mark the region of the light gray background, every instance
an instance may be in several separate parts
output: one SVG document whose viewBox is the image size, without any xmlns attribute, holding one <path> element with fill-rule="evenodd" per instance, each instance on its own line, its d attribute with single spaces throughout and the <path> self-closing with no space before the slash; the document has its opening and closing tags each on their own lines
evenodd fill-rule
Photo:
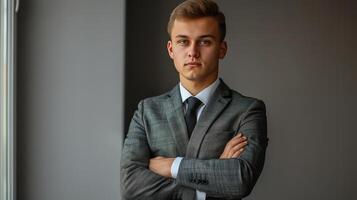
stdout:
<svg viewBox="0 0 357 200">
<path fill-rule="evenodd" d="M 85 1 L 26 0 L 22 2 L 19 15 L 18 36 L 18 200 L 76 200 L 119 199 L 119 159 L 122 137 L 139 99 L 162 93 L 172 88 L 178 81 L 173 65 L 166 53 L 166 25 L 170 11 L 181 1 L 156 0 L 152 1 L 132 0 L 125 2 L 121 0 Z M 273 0 L 267 1 L 249 0 L 227 0 L 218 2 L 227 17 L 229 53 L 221 65 L 221 77 L 233 88 L 246 95 L 263 99 L 267 105 L 269 144 L 265 169 L 249 199 L 277 200 L 357 199 L 357 159 L 355 148 L 357 141 L 356 123 L 357 103 L 357 28 L 356 3 L 352 0 Z M 125 50 L 125 71 L 123 56 Z"/>
<path fill-rule="evenodd" d="M 124 16 L 125 6 L 123 0 L 27 0 L 21 2 L 18 25 L 18 129 L 17 137 L 18 147 L 18 191 L 18 200 L 118 200 L 120 195 L 119 164 L 123 132 L 124 56 Z"/>
</svg>

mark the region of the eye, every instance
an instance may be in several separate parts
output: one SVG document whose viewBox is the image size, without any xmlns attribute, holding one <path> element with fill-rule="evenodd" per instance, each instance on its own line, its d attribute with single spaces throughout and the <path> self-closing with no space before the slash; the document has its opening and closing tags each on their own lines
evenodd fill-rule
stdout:
<svg viewBox="0 0 357 200">
<path fill-rule="evenodd" d="M 204 39 L 206 40 L 202 40 L 198 43 L 202 46 L 207 46 L 211 44 L 212 42 L 210 40 Z"/>
<path fill-rule="evenodd" d="M 183 39 L 179 40 L 178 39 L 177 44 L 180 45 L 184 46 L 188 45 L 189 42 L 187 41 L 189 40 Z"/>
</svg>

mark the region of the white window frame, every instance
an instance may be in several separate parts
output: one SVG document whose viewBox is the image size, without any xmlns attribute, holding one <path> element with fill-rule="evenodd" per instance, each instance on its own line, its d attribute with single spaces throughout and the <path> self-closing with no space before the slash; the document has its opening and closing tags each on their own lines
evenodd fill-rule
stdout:
<svg viewBox="0 0 357 200">
<path fill-rule="evenodd" d="M 0 51 L 0 200 L 12 200 L 16 199 L 15 194 L 16 155 L 15 122 L 15 91 L 15 40 L 16 37 L 15 30 L 16 13 L 19 5 L 19 0 L 0 0 Z"/>
</svg>

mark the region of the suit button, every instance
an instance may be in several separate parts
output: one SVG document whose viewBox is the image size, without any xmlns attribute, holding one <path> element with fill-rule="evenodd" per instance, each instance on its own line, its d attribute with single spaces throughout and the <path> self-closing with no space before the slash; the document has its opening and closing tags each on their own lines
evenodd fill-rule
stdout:
<svg viewBox="0 0 357 200">
<path fill-rule="evenodd" d="M 190 174 L 189 182 L 190 181 L 192 183 L 196 182 L 195 181 L 195 179 L 193 175 L 193 174 Z"/>
<path fill-rule="evenodd" d="M 197 179 L 193 178 L 189 180 L 191 181 L 189 182 L 197 184 Z"/>
</svg>

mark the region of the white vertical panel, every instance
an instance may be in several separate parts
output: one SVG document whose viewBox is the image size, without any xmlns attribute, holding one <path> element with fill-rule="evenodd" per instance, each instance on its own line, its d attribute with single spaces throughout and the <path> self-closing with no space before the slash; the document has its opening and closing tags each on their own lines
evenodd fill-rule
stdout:
<svg viewBox="0 0 357 200">
<path fill-rule="evenodd" d="M 15 145 L 14 118 L 14 86 L 15 80 L 14 71 L 15 67 L 14 62 L 14 37 L 15 33 L 14 29 L 15 3 L 17 2 L 10 0 L 1 0 L 1 18 L 0 16 L 1 24 L 1 55 L 0 76 L 0 114 L 1 112 L 0 121 L 0 182 L 0 200 L 13 200 L 15 192 L 14 191 L 15 163 L 14 154 Z"/>
</svg>

